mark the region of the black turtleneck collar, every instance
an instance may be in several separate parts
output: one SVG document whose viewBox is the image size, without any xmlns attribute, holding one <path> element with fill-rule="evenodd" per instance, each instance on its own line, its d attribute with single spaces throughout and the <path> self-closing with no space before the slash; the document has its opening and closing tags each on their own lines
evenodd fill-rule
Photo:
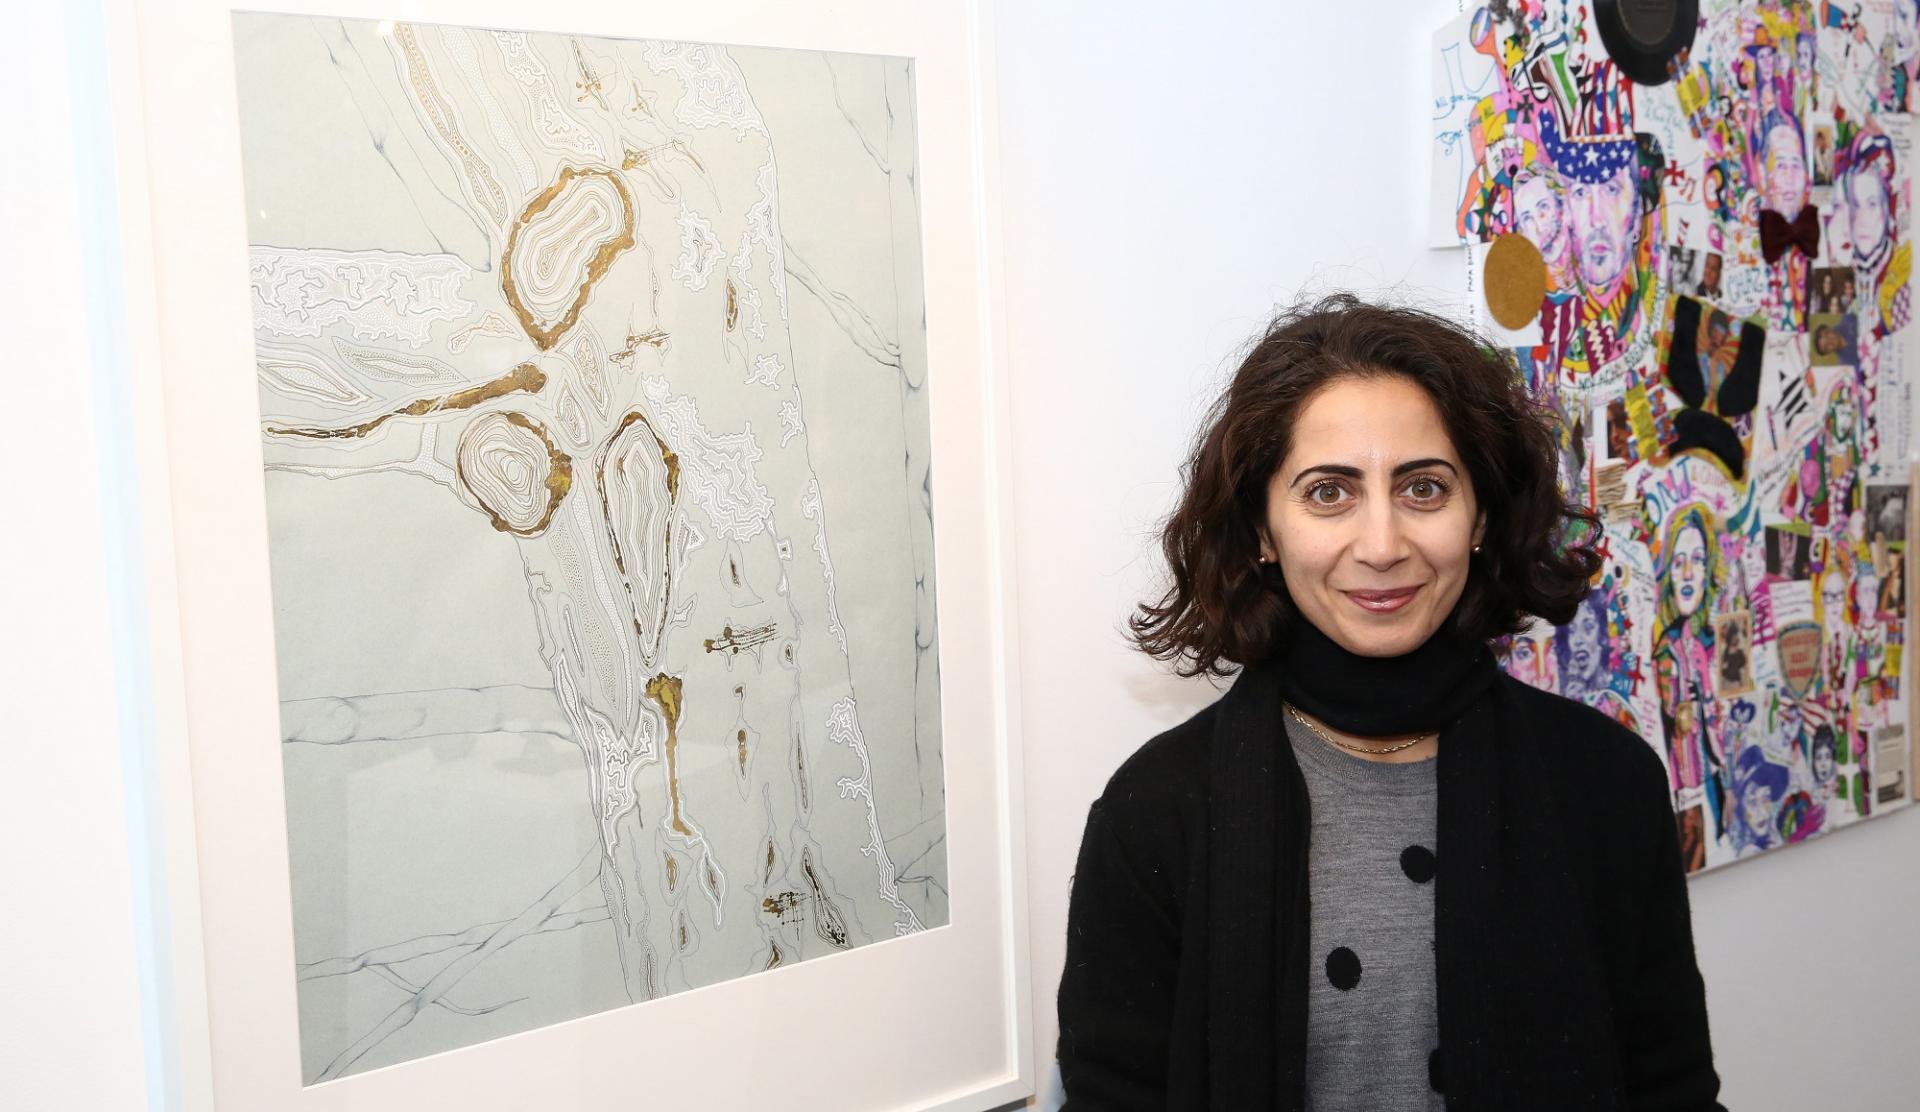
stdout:
<svg viewBox="0 0 1920 1112">
<path fill-rule="evenodd" d="M 1453 723 L 1495 679 L 1498 670 L 1487 644 L 1464 642 L 1446 624 L 1414 651 L 1398 657 L 1365 657 L 1346 650 L 1301 616 L 1295 615 L 1275 652 L 1265 661 L 1247 667 L 1246 675 L 1254 683 L 1274 683 L 1284 699 L 1341 731 L 1360 736 L 1386 736 L 1440 730 Z"/>
</svg>

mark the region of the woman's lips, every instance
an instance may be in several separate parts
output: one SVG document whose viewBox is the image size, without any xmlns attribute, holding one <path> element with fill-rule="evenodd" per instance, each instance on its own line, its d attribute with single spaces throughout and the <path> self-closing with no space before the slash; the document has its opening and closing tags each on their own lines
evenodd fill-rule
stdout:
<svg viewBox="0 0 1920 1112">
<path fill-rule="evenodd" d="M 1411 600 L 1418 591 L 1418 586 L 1389 590 L 1359 591 L 1345 591 L 1346 595 L 1361 607 L 1372 612 L 1383 613 L 1397 610 Z"/>
</svg>

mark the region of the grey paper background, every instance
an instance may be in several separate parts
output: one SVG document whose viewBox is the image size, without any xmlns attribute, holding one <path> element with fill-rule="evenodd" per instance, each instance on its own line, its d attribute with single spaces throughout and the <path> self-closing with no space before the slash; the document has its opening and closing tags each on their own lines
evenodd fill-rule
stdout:
<svg viewBox="0 0 1920 1112">
<path fill-rule="evenodd" d="M 947 907 L 926 386 L 911 62 L 899 59 L 247 14 L 235 18 L 272 563 L 305 1079 L 337 1077 L 944 924 Z"/>
</svg>

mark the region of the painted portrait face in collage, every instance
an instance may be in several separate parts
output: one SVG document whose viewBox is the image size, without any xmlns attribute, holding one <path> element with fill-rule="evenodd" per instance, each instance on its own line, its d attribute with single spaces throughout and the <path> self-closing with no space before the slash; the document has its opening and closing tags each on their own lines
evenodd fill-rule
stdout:
<svg viewBox="0 0 1920 1112">
<path fill-rule="evenodd" d="M 1520 0 L 1470 9 L 1435 36 L 1433 244 L 1465 243 L 1485 287 L 1538 289 L 1540 310 L 1531 320 L 1487 322 L 1529 383 L 1565 420 L 1563 483 L 1605 521 L 1605 566 L 1571 622 L 1517 636 L 1500 658 L 1514 676 L 1590 704 L 1633 726 L 1665 760 L 1689 868 L 1707 868 L 1839 828 L 1905 798 L 1907 747 L 1889 743 L 1908 720 L 1902 674 L 1909 395 L 1901 354 L 1910 310 L 1910 125 L 1920 54 L 1913 4 L 1678 3 L 1664 39 L 1620 24 L 1617 6 Z M 1489 249 L 1509 236 L 1532 250 Z"/>
</svg>

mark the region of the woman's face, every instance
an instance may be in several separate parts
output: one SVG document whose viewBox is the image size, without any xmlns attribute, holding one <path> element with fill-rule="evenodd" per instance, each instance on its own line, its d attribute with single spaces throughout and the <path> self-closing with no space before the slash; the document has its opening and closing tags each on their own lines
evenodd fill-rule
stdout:
<svg viewBox="0 0 1920 1112">
<path fill-rule="evenodd" d="M 1590 605 L 1580 605 L 1568 630 L 1569 642 L 1568 660 L 1574 678 L 1590 685 L 1597 678 L 1601 664 L 1601 645 L 1604 631 L 1600 617 Z"/>
<path fill-rule="evenodd" d="M 1548 641 L 1531 633 L 1524 633 L 1515 637 L 1510 646 L 1509 671 L 1516 679 L 1543 690 L 1554 690 L 1557 686 L 1555 660 Z"/>
<path fill-rule="evenodd" d="M 1697 525 L 1689 524 L 1681 529 L 1675 539 L 1671 570 L 1673 596 L 1676 608 L 1684 618 L 1694 614 L 1703 599 L 1706 587 L 1706 540 Z"/>
<path fill-rule="evenodd" d="M 1845 608 L 1847 589 L 1846 577 L 1837 570 L 1829 570 L 1820 577 L 1819 597 L 1821 601 L 1823 624 L 1831 627 L 1839 620 Z"/>
<path fill-rule="evenodd" d="M 1888 216 L 1885 190 L 1877 173 L 1869 169 L 1850 175 L 1848 216 L 1856 257 L 1864 260 L 1874 256 L 1887 236 Z"/>
<path fill-rule="evenodd" d="M 1812 764 L 1814 777 L 1817 782 L 1824 784 L 1833 780 L 1837 769 L 1834 754 L 1831 744 L 1814 746 Z"/>
<path fill-rule="evenodd" d="M 1515 637 L 1510 649 L 1510 664 L 1513 674 L 1524 680 L 1529 680 L 1537 674 L 1539 656 L 1535 643 L 1525 636 Z"/>
<path fill-rule="evenodd" d="M 1338 378 L 1312 395 L 1295 418 L 1290 450 L 1269 483 L 1263 554 L 1278 563 L 1299 614 L 1347 651 L 1364 656 L 1398 656 L 1421 646 L 1449 616 L 1466 585 L 1471 552 L 1483 525 L 1469 477 L 1431 397 L 1418 385 L 1398 375 Z"/>
<path fill-rule="evenodd" d="M 1547 260 L 1556 262 L 1566 253 L 1567 241 L 1562 202 L 1545 177 L 1533 176 L 1523 181 L 1515 191 L 1516 220 L 1518 231 L 1536 246 Z"/>
</svg>

